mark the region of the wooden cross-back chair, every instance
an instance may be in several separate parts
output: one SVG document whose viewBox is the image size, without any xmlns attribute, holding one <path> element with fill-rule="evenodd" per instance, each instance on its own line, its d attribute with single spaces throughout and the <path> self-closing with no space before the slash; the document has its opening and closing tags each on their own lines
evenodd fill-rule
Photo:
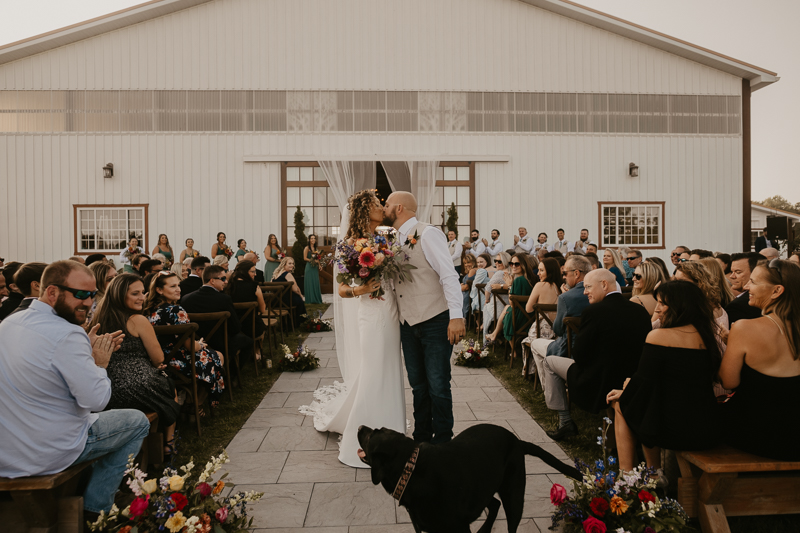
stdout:
<svg viewBox="0 0 800 533">
<path fill-rule="evenodd" d="M 581 319 L 580 317 L 566 317 L 563 319 L 563 323 L 566 328 L 567 342 L 567 349 L 568 357 L 572 358 L 572 341 L 573 335 L 577 335 L 580 329 Z"/>
<path fill-rule="evenodd" d="M 499 288 L 497 289 L 491 289 L 492 298 L 494 299 L 494 303 L 493 322 L 496 328 L 498 318 L 500 314 L 507 304 L 503 301 L 501 297 L 510 294 L 508 289 Z M 507 351 L 505 355 L 506 359 L 508 356 Z M 507 345 L 504 344 L 504 350 Z M 492 349 L 495 348 L 493 344 Z"/>
<path fill-rule="evenodd" d="M 508 312 L 511 313 L 511 318 L 513 333 L 511 341 L 511 354 L 509 366 L 513 368 L 514 359 L 518 352 L 517 345 L 521 346 L 521 342 L 528 334 L 530 328 L 534 321 L 536 316 L 534 312 L 528 313 L 526 307 L 530 295 L 509 295 L 509 299 L 511 307 Z M 517 310 L 523 316 L 517 317 Z"/>
<path fill-rule="evenodd" d="M 482 327 L 483 309 L 483 305 L 480 305 L 478 310 L 474 313 L 478 313 L 474 315 L 475 321 L 475 325 L 478 333 L 480 333 Z M 485 293 L 486 283 L 480 283 L 474 285 L 477 289 L 479 293 L 478 297 L 480 302 L 485 302 Z"/>
<path fill-rule="evenodd" d="M 215 350 L 223 354 L 224 358 L 223 370 L 230 399 L 233 401 L 232 385 L 230 367 L 230 359 L 228 351 L 228 335 L 226 323 L 231 314 L 227 311 L 223 311 L 212 313 L 188 313 L 189 320 L 198 324 L 203 323 L 215 322 L 208 334 L 206 341 L 210 342 L 210 340 L 219 328 L 223 327 L 223 342 L 224 346 L 220 347 L 216 346 L 210 346 Z"/>
<path fill-rule="evenodd" d="M 194 407 L 198 436 L 201 436 L 200 409 L 208 395 L 208 390 L 204 387 L 198 388 L 197 381 L 195 343 L 196 335 L 199 325 L 195 323 L 185 324 L 154 326 L 156 336 L 178 336 L 177 340 L 170 351 L 166 356 L 164 361 L 171 376 L 177 388 L 185 391 L 193 403 Z M 168 364 L 178 354 L 181 349 L 185 350 L 189 355 L 189 364 L 191 368 L 191 376 L 187 376 Z"/>
<path fill-rule="evenodd" d="M 291 293 L 294 282 L 268 282 L 262 285 L 268 287 L 280 287 L 282 291 L 279 297 L 275 302 L 274 307 L 281 319 L 288 318 L 291 328 L 290 332 L 295 330 L 294 317 L 294 306 L 292 302 Z M 289 297 L 284 298 L 285 294 Z"/>
<path fill-rule="evenodd" d="M 542 338 L 541 327 L 541 322 L 543 321 L 548 324 L 552 329 L 553 325 L 553 319 L 551 319 L 549 313 L 553 313 L 557 312 L 557 304 L 537 304 L 534 305 L 533 313 L 536 326 L 536 338 Z M 522 344 L 521 348 L 523 355 L 523 359 L 527 359 L 533 356 L 528 344 Z M 537 387 L 537 382 L 540 382 L 541 378 L 537 373 L 533 373 L 533 390 L 535 391 Z M 525 379 L 529 379 L 530 373 L 526 371 L 525 375 Z M 535 371 L 536 369 L 535 363 L 533 367 Z"/>
<path fill-rule="evenodd" d="M 260 320 L 258 305 L 258 301 L 254 302 L 246 302 L 234 303 L 234 307 L 237 311 L 244 311 L 239 316 L 242 326 L 243 331 L 249 331 L 250 335 L 253 340 L 253 358 L 256 376 L 258 376 L 259 364 L 256 358 L 256 353 L 260 351 L 258 348 L 263 345 L 264 333 L 256 337 L 256 319 Z"/>
<path fill-rule="evenodd" d="M 268 332 L 276 348 L 277 343 L 278 331 L 280 334 L 281 342 L 284 343 L 284 335 L 281 318 L 278 307 L 280 297 L 284 288 L 262 284 L 260 285 L 266 306 L 266 311 L 261 317 L 263 322 L 268 328 Z"/>
</svg>

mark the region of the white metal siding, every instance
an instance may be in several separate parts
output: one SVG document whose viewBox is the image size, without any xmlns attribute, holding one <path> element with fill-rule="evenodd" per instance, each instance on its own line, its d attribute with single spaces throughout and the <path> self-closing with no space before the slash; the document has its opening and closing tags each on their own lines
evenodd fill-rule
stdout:
<svg viewBox="0 0 800 533">
<path fill-rule="evenodd" d="M 217 0 L 0 66 L 0 89 L 227 89 L 492 91 L 532 91 L 740 95 L 742 86 L 739 78 L 533 6 L 514 0 Z"/>
</svg>

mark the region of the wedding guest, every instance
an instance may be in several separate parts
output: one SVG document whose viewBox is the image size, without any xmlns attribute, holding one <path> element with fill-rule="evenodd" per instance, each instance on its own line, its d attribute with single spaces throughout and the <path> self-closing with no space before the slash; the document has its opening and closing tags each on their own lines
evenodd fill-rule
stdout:
<svg viewBox="0 0 800 533">
<path fill-rule="evenodd" d="M 626 282 L 628 286 L 632 284 L 633 275 L 637 266 L 639 266 L 642 262 L 642 256 L 641 251 L 637 250 L 629 250 L 625 255 L 626 259 L 623 263 L 623 267 L 627 265 L 626 270 Z"/>
<path fill-rule="evenodd" d="M 724 272 L 717 258 L 707 257 L 701 259 L 700 263 L 704 265 L 708 271 L 711 277 L 711 282 L 717 286 L 720 297 L 720 304 L 724 309 L 736 298 L 732 291 L 728 280 L 725 276 Z"/>
<path fill-rule="evenodd" d="M 522 253 L 528 255 L 532 253 L 533 249 L 534 243 L 533 239 L 529 236 L 526 228 L 521 226 L 518 230 L 518 235 L 514 235 L 514 249 L 515 253 Z"/>
<path fill-rule="evenodd" d="M 482 255 L 486 264 L 485 269 L 487 273 L 487 280 L 478 283 L 485 283 L 496 273 L 497 269 L 494 265 L 494 259 L 488 252 L 483 254 Z M 500 254 L 505 252 L 499 252 Z M 481 310 L 483 307 L 481 304 Z"/>
<path fill-rule="evenodd" d="M 768 247 L 763 249 L 759 252 L 762 256 L 768 260 L 779 259 L 780 253 L 776 248 Z"/>
<path fill-rule="evenodd" d="M 322 304 L 319 273 L 320 259 L 320 253 L 317 244 L 317 235 L 311 234 L 308 238 L 308 244 L 303 251 L 303 256 L 305 264 L 304 277 L 304 284 L 306 303 L 313 304 Z"/>
<path fill-rule="evenodd" d="M 258 313 L 262 314 L 266 312 L 266 306 L 262 291 L 255 280 L 256 268 L 255 263 L 247 260 L 241 260 L 228 278 L 228 282 L 223 292 L 229 295 L 234 303 L 251 302 L 258 302 Z M 255 335 L 258 337 L 267 330 L 262 320 L 257 319 Z M 237 310 L 237 314 L 241 317 L 245 312 L 242 310 Z M 258 360 L 260 354 L 256 354 Z"/>
<path fill-rule="evenodd" d="M 590 270 L 594 270 L 600 268 L 600 263 L 599 258 L 596 253 L 591 252 L 587 252 L 584 257 L 587 259 L 591 266 Z"/>
<path fill-rule="evenodd" d="M 212 263 L 213 265 L 221 267 L 225 272 L 229 272 L 229 261 L 228 257 L 224 254 L 219 254 L 213 259 Z"/>
<path fill-rule="evenodd" d="M 800 267 L 790 262 L 777 259 L 767 264 L 758 265 L 753 271 L 746 287 L 749 292 L 750 305 L 761 310 L 764 316 L 756 319 L 739 321 L 731 327 L 728 345 L 719 371 L 723 386 L 737 391 L 722 407 L 723 415 L 724 441 L 737 449 L 773 460 L 800 461 L 800 426 L 793 422 L 800 411 L 800 400 L 797 393 L 800 388 Z"/>
<path fill-rule="evenodd" d="M 488 333 L 495 320 L 496 301 L 499 299 L 503 307 L 508 304 L 508 297 L 504 295 L 500 295 L 496 297 L 492 294 L 491 290 L 496 289 L 509 289 L 513 281 L 513 277 L 508 269 L 511 258 L 507 252 L 502 252 L 495 257 L 494 262 L 496 270 L 489 281 L 485 290 L 485 301 L 483 309 L 483 338 L 485 342 Z"/>
<path fill-rule="evenodd" d="M 477 272 L 477 267 L 476 256 L 466 252 L 462 260 L 463 275 L 461 280 L 462 302 L 462 313 L 464 317 L 468 316 L 471 306 L 470 292 Z"/>
<path fill-rule="evenodd" d="M 194 346 L 190 346 L 190 341 L 184 346 L 172 353 L 179 335 L 156 335 L 165 358 L 173 353 L 167 364 L 185 376 L 192 378 L 191 359 L 191 350 L 195 351 L 195 371 L 198 382 L 209 390 L 211 407 L 219 406 L 225 386 L 223 374 L 224 370 L 224 360 L 221 354 L 209 347 L 202 338 L 195 340 Z M 178 277 L 172 273 L 161 273 L 154 278 L 144 305 L 143 314 L 153 326 L 166 326 L 186 324 L 190 323 L 187 312 L 178 304 L 181 295 Z"/>
<path fill-rule="evenodd" d="M 572 359 L 548 354 L 544 361 L 542 380 L 546 403 L 549 409 L 557 411 L 559 416 L 558 430 L 546 432 L 548 436 L 557 441 L 579 433 L 576 424 L 572 421 L 569 406 L 570 402 L 594 414 L 606 408 L 606 398 L 610 391 L 622 387 L 625 379 L 636 371 L 646 338 L 651 328 L 650 317 L 642 306 L 627 300 L 617 289 L 615 277 L 609 270 L 600 269 L 587 273 L 583 290 L 591 305 L 582 311 L 580 330 L 572 346 Z M 570 389 L 568 400 L 565 385 Z"/>
<path fill-rule="evenodd" d="M 125 336 L 119 349 L 111 357 L 106 371 L 111 382 L 111 397 L 105 409 L 137 409 L 145 413 L 156 411 L 160 426 L 165 432 L 165 454 L 171 455 L 175 448 L 174 433 L 176 421 L 180 411 L 174 384 L 164 371 L 164 354 L 159 344 L 151 324 L 142 314 L 145 297 L 143 282 L 140 277 L 124 273 L 112 279 L 89 327 L 99 326 L 98 334 L 109 333 L 121 330 Z"/>
<path fill-rule="evenodd" d="M 191 260 L 189 273 L 185 279 L 180 282 L 181 294 L 184 297 L 193 292 L 199 289 L 203 286 L 203 278 L 202 278 L 204 270 L 210 263 L 209 257 L 199 256 Z"/>
<path fill-rule="evenodd" d="M 730 274 L 731 255 L 726 253 L 718 252 L 714 254 L 714 258 L 719 262 L 722 269 L 726 277 Z"/>
<path fill-rule="evenodd" d="M 758 236 L 755 242 L 754 246 L 756 253 L 760 253 L 764 249 L 773 246 L 773 242 L 769 239 L 768 234 L 768 228 L 765 227 L 761 232 L 761 235 Z"/>
<path fill-rule="evenodd" d="M 522 254 L 516 254 L 509 263 L 514 277 L 509 293 L 511 295 L 529 296 L 537 278 L 534 276 L 532 267 L 526 256 Z M 498 319 L 498 323 L 493 333 L 487 336 L 487 342 L 494 342 L 501 334 L 504 339 L 509 341 L 513 339 L 514 331 L 514 323 L 520 324 L 524 321 L 524 317 L 521 311 L 515 311 L 513 322 L 510 305 L 505 307 L 501 315 Z"/>
<path fill-rule="evenodd" d="M 124 476 L 129 454 L 137 454 L 150 426 L 145 414 L 134 410 L 104 411 L 111 395 L 111 385 L 105 370 L 112 352 L 121 340 L 117 331 L 114 335 L 97 335 L 95 330 L 86 333 L 81 326 L 85 322 L 90 298 L 95 291 L 94 278 L 85 266 L 69 261 L 57 261 L 48 266 L 42 275 L 40 295 L 25 312 L 16 313 L 0 324 L 0 413 L 2 433 L 0 451 L 0 476 L 11 478 L 55 474 L 84 461 L 95 458 L 83 496 L 84 518 L 93 521 L 101 511 L 110 512 L 116 491 Z"/>
<path fill-rule="evenodd" d="M 97 307 L 104 297 L 108 286 L 118 274 L 110 264 L 101 262 L 99 263 L 93 263 L 89 268 L 95 278 L 95 282 L 97 290 L 96 294 L 93 299 L 92 305 L 88 314 L 87 320 L 90 322 L 94 316 Z"/>
<path fill-rule="evenodd" d="M 279 266 L 281 259 L 279 256 L 281 252 L 277 237 L 275 234 L 269 234 L 268 243 L 264 250 L 264 255 L 266 263 L 263 275 L 265 280 L 271 281 L 273 273 Z"/>
<path fill-rule="evenodd" d="M 139 240 L 135 237 L 130 237 L 127 247 L 122 250 L 119 255 L 120 264 L 123 266 L 124 272 L 128 273 L 132 272 L 132 259 L 138 254 L 143 254 L 144 250 L 139 245 Z"/>
<path fill-rule="evenodd" d="M 179 282 L 185 279 L 185 273 L 189 272 L 186 265 L 182 263 L 175 263 L 169 270 L 170 273 L 174 274 L 177 278 Z"/>
<path fill-rule="evenodd" d="M 237 241 L 237 249 L 234 257 L 238 262 L 247 252 L 247 243 L 244 238 Z"/>
<path fill-rule="evenodd" d="M 536 304 L 549 305 L 556 304 L 562 291 L 563 279 L 560 266 L 554 258 L 546 258 L 539 266 L 538 272 L 539 282 L 535 285 L 526 305 L 526 312 L 532 313 Z M 522 342 L 522 354 L 523 362 L 522 375 L 526 377 L 537 369 L 532 357 L 530 347 L 532 341 L 538 338 L 547 339 L 554 339 L 554 334 L 550 324 L 544 318 L 540 318 L 531 325 L 527 336 Z M 551 321 L 555 320 L 555 313 L 547 313 Z M 537 321 L 540 334 L 537 335 Z"/>
<path fill-rule="evenodd" d="M 586 253 L 593 253 L 598 256 L 598 249 L 597 244 L 593 242 L 589 242 L 586 246 Z"/>
<path fill-rule="evenodd" d="M 191 264 L 194 258 L 188 257 L 183 260 L 181 264 L 182 266 L 182 270 L 181 270 L 183 277 L 183 279 L 186 279 L 191 271 Z"/>
<path fill-rule="evenodd" d="M 150 258 L 153 260 L 157 261 L 162 264 L 160 270 L 168 270 L 170 269 L 165 267 L 168 263 L 167 257 L 160 253 L 156 253 Z"/>
<path fill-rule="evenodd" d="M 482 243 L 484 244 L 485 248 L 485 253 L 488 253 L 492 258 L 496 256 L 499 252 L 503 251 L 503 246 L 501 241 L 499 240 L 500 234 L 499 230 L 493 229 L 491 232 L 491 241 L 487 241 L 487 239 L 482 239 Z"/>
<path fill-rule="evenodd" d="M 279 282 L 292 282 L 292 288 L 290 292 L 284 294 L 284 300 L 285 304 L 294 306 L 294 325 L 302 323 L 305 319 L 301 316 L 306 314 L 305 300 L 293 274 L 295 267 L 295 260 L 288 255 L 281 262 L 273 274 L 272 281 Z"/>
<path fill-rule="evenodd" d="M 150 257 L 143 253 L 140 254 L 137 254 L 132 257 L 130 263 L 130 267 L 129 271 L 123 271 L 123 273 L 132 273 L 138 275 L 142 277 L 148 273 L 140 274 L 140 267 L 143 262 L 150 259 Z"/>
<path fill-rule="evenodd" d="M 219 232 L 217 235 L 217 241 L 212 245 L 211 254 L 211 259 L 215 258 L 220 254 L 227 256 L 225 257 L 232 255 L 232 252 L 226 243 L 226 236 L 224 232 Z"/>
<path fill-rule="evenodd" d="M 47 263 L 35 262 L 22 264 L 14 275 L 14 284 L 16 288 L 24 297 L 16 309 L 12 311 L 9 315 L 28 309 L 34 300 L 40 298 L 41 280 L 43 273 L 47 266 Z"/>
<path fill-rule="evenodd" d="M 140 276 L 144 278 L 149 274 L 155 274 L 163 270 L 163 263 L 157 259 L 147 259 L 140 262 L 138 269 L 137 269 Z"/>
<path fill-rule="evenodd" d="M 611 272 L 615 275 L 616 281 L 621 287 L 626 287 L 626 281 L 623 272 L 625 270 L 618 252 L 613 249 L 608 248 L 604 250 L 603 261 L 603 267 Z"/>
<path fill-rule="evenodd" d="M 458 241 L 456 232 L 452 230 L 447 232 L 448 242 L 448 249 L 455 269 L 458 274 L 461 275 L 461 257 L 463 253 L 463 246 Z"/>
<path fill-rule="evenodd" d="M 678 246 L 671 252 L 671 261 L 673 265 L 677 266 L 680 261 L 681 256 L 684 254 L 690 254 L 691 249 L 685 246 Z"/>
<path fill-rule="evenodd" d="M 91 254 L 87 256 L 85 262 L 85 266 L 89 267 L 92 264 L 96 262 L 108 262 L 107 257 L 103 254 L 97 253 L 95 254 Z"/>
<path fill-rule="evenodd" d="M 700 249 L 693 249 L 690 253 L 690 258 L 689 256 L 690 261 L 699 261 L 705 258 L 714 258 L 714 253 L 708 250 Z"/>
<path fill-rule="evenodd" d="M 487 284 L 489 277 L 488 269 L 492 259 L 488 252 L 478 256 L 476 260 L 476 271 L 470 291 L 470 306 L 472 310 L 482 316 L 483 304 L 485 297 L 484 293 L 476 286 L 479 284 Z"/>
<path fill-rule="evenodd" d="M 665 262 L 661 258 L 657 257 L 648 257 L 645 262 L 653 264 L 657 266 L 659 270 L 659 274 L 660 282 L 665 283 L 671 279 L 671 276 Z"/>
<path fill-rule="evenodd" d="M 473 229 L 470 234 L 470 239 L 465 239 L 465 243 L 463 244 L 464 254 L 470 254 L 476 256 L 486 251 L 486 246 L 480 238 L 480 234 L 477 229 Z"/>
<path fill-rule="evenodd" d="M 721 306 L 721 297 L 719 287 L 715 282 L 711 274 L 703 263 L 690 261 L 681 263 L 677 266 L 674 280 L 688 281 L 698 286 L 705 295 L 711 306 L 715 321 L 718 326 L 718 332 L 719 340 L 723 343 L 727 342 L 729 323 L 728 315 L 725 310 Z M 724 343 L 720 348 L 724 351 Z"/>
<path fill-rule="evenodd" d="M 158 244 L 154 248 L 151 254 L 154 259 L 157 253 L 163 255 L 165 259 L 164 264 L 164 268 L 168 270 L 171 266 L 174 260 L 174 253 L 166 234 L 160 234 L 158 237 Z"/>
<path fill-rule="evenodd" d="M 557 231 L 557 241 L 547 249 L 550 251 L 559 251 L 564 257 L 568 253 L 574 251 L 574 243 L 567 241 L 565 237 L 565 231 L 561 227 Z"/>
<path fill-rule="evenodd" d="M 23 265 L 23 263 L 14 261 L 7 263 L 3 270 L 3 274 L 6 280 L 6 284 L 9 293 L 7 297 L 0 306 L 0 320 L 4 320 L 8 316 L 18 307 L 25 297 L 19 290 L 14 281 L 14 277 L 16 273 Z"/>
<path fill-rule="evenodd" d="M 655 289 L 661 282 L 661 274 L 659 268 L 653 263 L 643 262 L 636 266 L 633 277 L 633 289 L 630 301 L 642 305 L 647 311 L 649 316 L 652 317 L 657 303 L 654 294 Z"/>
<path fill-rule="evenodd" d="M 737 321 L 743 319 L 748 319 L 759 318 L 761 315 L 761 311 L 758 307 L 749 305 L 750 294 L 746 288 L 752 272 L 763 257 L 754 252 L 747 252 L 743 253 L 736 253 L 731 256 L 731 272 L 729 278 L 731 282 L 731 289 L 740 294 L 725 308 L 731 325 Z"/>
<path fill-rule="evenodd" d="M 257 267 L 259 260 L 258 255 L 254 252 L 250 252 L 244 256 L 243 255 L 243 260 L 252 262 L 256 267 L 256 272 L 254 280 L 257 284 L 261 284 L 265 282 L 264 272 L 258 269 Z"/>
<path fill-rule="evenodd" d="M 184 263 L 183 262 L 187 259 L 192 259 L 199 256 L 200 254 L 199 252 L 193 249 L 194 244 L 194 240 L 191 238 L 187 238 L 185 242 L 186 248 L 181 252 L 180 257 L 180 262 Z"/>
<path fill-rule="evenodd" d="M 621 473 L 631 471 L 636 464 L 636 442 L 643 444 L 647 466 L 655 469 L 661 485 L 667 485 L 661 469 L 661 448 L 673 450 L 700 450 L 710 448 L 717 444 L 719 432 L 717 404 L 712 385 L 719 368 L 721 356 L 715 337 L 715 325 L 711 305 L 699 287 L 684 281 L 672 281 L 659 286 L 655 292 L 658 303 L 657 312 L 661 317 L 662 327 L 649 332 L 636 370 L 622 386 L 608 393 L 607 400 L 615 409 L 614 426 Z M 742 420 L 738 420 L 735 426 L 741 430 Z"/>
</svg>

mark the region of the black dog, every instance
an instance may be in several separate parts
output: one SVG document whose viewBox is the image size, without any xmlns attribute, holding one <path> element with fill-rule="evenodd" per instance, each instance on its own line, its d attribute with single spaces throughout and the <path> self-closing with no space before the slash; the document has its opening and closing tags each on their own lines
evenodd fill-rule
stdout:
<svg viewBox="0 0 800 533">
<path fill-rule="evenodd" d="M 565 475 L 579 480 L 582 476 L 578 470 L 565 464 L 538 446 L 518 439 L 514 434 L 502 427 L 489 424 L 481 424 L 469 428 L 447 443 L 437 445 L 423 444 L 418 446 L 413 440 L 398 432 L 384 428 L 376 430 L 363 426 L 358 431 L 361 460 L 370 466 L 373 484 L 380 484 L 407 509 L 416 533 L 469 533 L 471 523 L 479 518 L 484 509 L 488 509 L 487 520 L 478 533 L 490 533 L 501 503 L 494 496 L 495 492 L 499 495 L 507 517 L 509 533 L 516 533 L 523 511 L 526 477 L 524 455 L 534 455 Z M 408 464 L 413 454 L 416 460 L 413 469 Z M 405 483 L 399 483 L 403 476 Z"/>
</svg>

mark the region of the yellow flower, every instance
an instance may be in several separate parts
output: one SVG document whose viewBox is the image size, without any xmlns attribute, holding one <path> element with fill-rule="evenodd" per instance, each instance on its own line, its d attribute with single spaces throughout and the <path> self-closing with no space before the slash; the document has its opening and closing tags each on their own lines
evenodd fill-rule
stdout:
<svg viewBox="0 0 800 533">
<path fill-rule="evenodd" d="M 357 244 L 354 248 L 356 252 L 360 252 L 359 253 L 363 250 L 363 248 L 362 246 Z"/>
<path fill-rule="evenodd" d="M 219 494 L 223 489 L 225 485 L 225 484 L 221 479 L 216 485 L 212 492 L 213 495 Z"/>
<path fill-rule="evenodd" d="M 610 501 L 610 507 L 611 511 L 615 514 L 620 515 L 624 513 L 628 510 L 628 505 L 623 499 L 618 496 L 614 496 Z"/>
<path fill-rule="evenodd" d="M 143 484 L 142 489 L 146 494 L 151 494 L 156 491 L 157 487 L 157 481 L 154 479 L 150 479 Z"/>
<path fill-rule="evenodd" d="M 178 511 L 171 517 L 166 521 L 165 526 L 169 529 L 171 533 L 178 533 L 185 526 L 186 520 L 181 511 Z"/>
<path fill-rule="evenodd" d="M 184 484 L 184 478 L 176 475 L 169 478 L 169 484 L 170 490 L 175 491 L 179 491 L 183 488 Z"/>
</svg>

